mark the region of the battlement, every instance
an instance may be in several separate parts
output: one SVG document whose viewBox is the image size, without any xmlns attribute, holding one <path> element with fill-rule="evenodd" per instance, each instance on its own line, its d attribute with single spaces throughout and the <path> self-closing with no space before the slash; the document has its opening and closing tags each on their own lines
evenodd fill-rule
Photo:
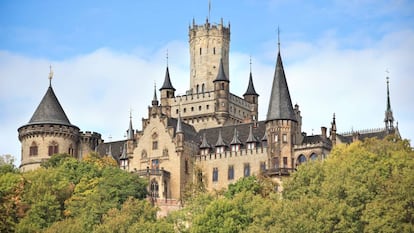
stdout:
<svg viewBox="0 0 414 233">
<path fill-rule="evenodd" d="M 101 134 L 96 132 L 90 131 L 80 131 L 80 136 L 83 137 L 92 137 L 101 138 Z"/>
<path fill-rule="evenodd" d="M 70 138 L 77 137 L 79 134 L 79 130 L 80 129 L 75 126 L 56 124 L 31 124 L 20 127 L 18 130 L 19 134 L 19 138 L 20 142 L 23 138 L 29 137 L 42 136 L 54 135 L 55 136 L 72 137 Z"/>
<path fill-rule="evenodd" d="M 242 107 L 248 110 L 250 109 L 250 105 L 252 105 L 244 99 L 238 96 L 231 93 L 229 95 L 229 99 L 230 103 L 237 105 L 238 107 Z"/>
<path fill-rule="evenodd" d="M 189 26 L 190 38 L 191 36 L 191 34 L 194 33 L 202 31 L 208 31 L 213 30 L 220 31 L 224 33 L 230 33 L 230 22 L 227 27 L 224 25 L 223 20 L 221 17 L 220 23 L 216 24 L 211 24 L 208 20 L 208 18 L 205 23 L 206 24 L 201 25 L 197 25 L 194 19 L 191 26 Z"/>
<path fill-rule="evenodd" d="M 208 91 L 210 92 L 196 93 L 188 93 L 184 95 L 179 95 L 173 98 L 172 97 L 172 102 L 176 103 L 177 104 L 183 104 L 181 105 L 193 103 L 196 101 L 205 101 L 214 100 L 215 94 L 214 96 L 214 91 Z"/>
</svg>

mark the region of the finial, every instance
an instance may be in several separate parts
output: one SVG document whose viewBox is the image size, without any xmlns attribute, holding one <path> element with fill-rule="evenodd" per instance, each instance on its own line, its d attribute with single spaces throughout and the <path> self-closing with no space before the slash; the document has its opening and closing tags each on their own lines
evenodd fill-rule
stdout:
<svg viewBox="0 0 414 233">
<path fill-rule="evenodd" d="M 209 7 L 208 12 L 208 21 L 210 21 L 211 7 L 211 1 L 209 0 L 209 2 L 208 9 Z"/>
<path fill-rule="evenodd" d="M 277 29 L 278 35 L 278 52 L 280 52 L 280 30 L 278 25 L 278 31 Z"/>
<path fill-rule="evenodd" d="M 167 48 L 166 55 L 166 62 L 168 68 L 168 58 L 169 60 L 168 54 L 168 50 Z"/>
<path fill-rule="evenodd" d="M 132 119 L 132 108 L 130 108 L 129 113 L 130 113 L 129 116 L 130 114 L 130 119 Z"/>
<path fill-rule="evenodd" d="M 53 72 L 51 64 L 50 67 L 49 78 L 48 76 L 49 79 L 49 83 L 51 87 L 51 81 L 53 77 Z"/>
<path fill-rule="evenodd" d="M 252 59 L 250 54 L 250 63 L 249 61 L 250 65 L 250 74 L 252 71 Z"/>
</svg>

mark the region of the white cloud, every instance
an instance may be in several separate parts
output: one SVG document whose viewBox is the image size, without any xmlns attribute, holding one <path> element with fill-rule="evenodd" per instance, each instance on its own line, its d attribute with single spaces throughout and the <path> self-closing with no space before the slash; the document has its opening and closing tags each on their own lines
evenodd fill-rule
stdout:
<svg viewBox="0 0 414 233">
<path fill-rule="evenodd" d="M 1 127 L 0 140 L 0 154 L 12 154 L 20 161 L 20 144 L 17 138 L 17 128 L 28 122 L 48 87 L 48 66 L 52 63 L 55 75 L 52 85 L 71 122 L 84 130 L 100 132 L 106 141 L 110 134 L 114 140 L 123 139 L 124 133 L 128 126 L 129 108 L 133 109 L 133 127 L 141 129 L 141 118 L 147 116 L 147 107 L 150 103 L 153 95 L 153 82 L 157 83 L 157 90 L 164 80 L 166 63 L 166 52 L 168 48 L 170 73 L 172 82 L 178 93 L 184 93 L 189 86 L 189 63 L 188 48 L 186 42 L 172 41 L 156 51 L 147 51 L 143 48 L 138 48 L 130 53 L 122 53 L 106 48 L 60 61 L 53 61 L 27 57 L 7 52 L 0 52 L 0 123 Z M 391 99 L 395 117 L 399 122 L 400 130 L 403 137 L 414 139 L 414 126 L 412 102 L 414 95 L 411 89 L 414 83 L 412 76 L 414 68 L 410 63 L 414 58 L 414 31 L 401 31 L 389 35 L 365 48 L 357 49 L 340 49 L 334 36 L 330 35 L 320 39 L 320 43 L 312 44 L 301 41 L 293 41 L 281 49 L 293 104 L 298 103 L 302 111 L 304 131 L 319 133 L 319 126 L 329 126 L 334 111 L 337 115 L 338 131 L 382 127 L 386 100 L 385 69 L 390 69 L 391 85 Z M 265 120 L 276 56 L 274 44 L 269 44 L 268 53 L 253 57 L 252 71 L 256 90 L 259 94 L 259 118 Z M 235 51 L 230 54 L 231 91 L 240 96 L 246 91 L 249 72 L 249 55 Z M 269 58 L 269 52 L 274 55 Z"/>
</svg>

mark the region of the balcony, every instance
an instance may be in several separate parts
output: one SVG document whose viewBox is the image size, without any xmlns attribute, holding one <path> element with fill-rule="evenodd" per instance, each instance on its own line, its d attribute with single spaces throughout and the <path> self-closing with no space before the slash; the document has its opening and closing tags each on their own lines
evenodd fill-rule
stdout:
<svg viewBox="0 0 414 233">
<path fill-rule="evenodd" d="M 168 178 L 170 178 L 170 172 L 166 171 L 162 168 L 160 169 L 148 169 L 134 170 L 134 173 L 138 174 L 140 176 L 160 176 Z"/>
<path fill-rule="evenodd" d="M 272 177 L 273 176 L 288 176 L 296 170 L 295 168 L 273 168 L 271 169 L 267 169 L 263 171 L 263 175 Z"/>
</svg>

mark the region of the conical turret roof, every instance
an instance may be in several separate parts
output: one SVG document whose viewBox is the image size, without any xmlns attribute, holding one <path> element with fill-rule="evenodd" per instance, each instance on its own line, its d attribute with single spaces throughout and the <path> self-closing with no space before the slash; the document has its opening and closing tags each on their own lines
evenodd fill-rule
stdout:
<svg viewBox="0 0 414 233">
<path fill-rule="evenodd" d="M 35 111 L 28 124 L 54 124 L 71 125 L 71 124 L 63 109 L 56 96 L 51 85 L 49 87 L 46 93 Z"/>
<path fill-rule="evenodd" d="M 259 96 L 255 90 L 252 77 L 252 73 L 250 72 L 248 87 L 246 91 L 243 96 L 250 95 L 254 95 Z"/>
<path fill-rule="evenodd" d="M 216 79 L 212 82 L 220 81 L 224 81 L 229 82 L 229 81 L 224 71 L 223 62 L 221 57 L 220 61 L 218 73 Z"/>
<path fill-rule="evenodd" d="M 296 121 L 296 120 L 287 83 L 283 66 L 281 56 L 279 50 L 277 57 L 276 68 L 275 70 L 273 83 L 271 93 L 266 121 L 283 119 L 286 120 L 291 120 Z"/>
<path fill-rule="evenodd" d="M 234 128 L 234 131 L 232 140 L 230 144 L 233 145 L 240 145 L 242 144 L 238 137 L 238 132 L 236 128 Z"/>
<path fill-rule="evenodd" d="M 164 89 L 171 89 L 175 91 L 176 90 L 173 86 L 170 79 L 169 69 L 167 65 L 166 72 L 164 82 L 161 88 L 159 89 L 160 91 Z"/>
</svg>

